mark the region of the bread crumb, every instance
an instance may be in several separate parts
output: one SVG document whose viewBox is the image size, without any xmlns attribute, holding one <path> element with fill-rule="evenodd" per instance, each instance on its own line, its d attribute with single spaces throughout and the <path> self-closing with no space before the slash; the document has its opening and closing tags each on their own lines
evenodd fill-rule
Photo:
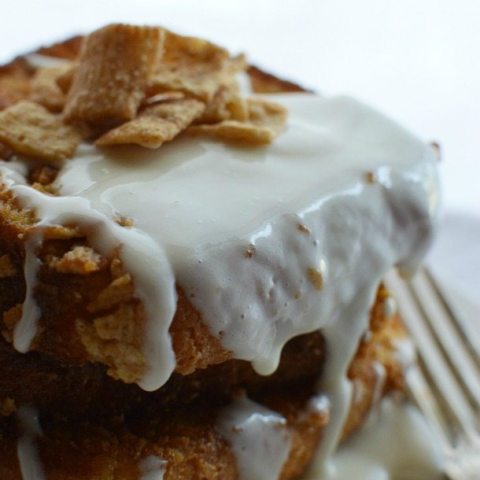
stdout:
<svg viewBox="0 0 480 480">
<path fill-rule="evenodd" d="M 321 272 L 318 270 L 314 268 L 308 268 L 307 271 L 307 275 L 311 283 L 312 283 L 316 290 L 320 290 L 323 288 L 324 282 L 323 276 Z"/>
<path fill-rule="evenodd" d="M 50 260 L 49 265 L 50 267 L 59 273 L 67 274 L 86 275 L 90 274 L 99 270 L 106 265 L 106 260 L 99 254 L 95 252 L 92 248 L 85 246 L 75 246 L 74 248 L 66 253 L 60 258 L 54 257 Z"/>
</svg>

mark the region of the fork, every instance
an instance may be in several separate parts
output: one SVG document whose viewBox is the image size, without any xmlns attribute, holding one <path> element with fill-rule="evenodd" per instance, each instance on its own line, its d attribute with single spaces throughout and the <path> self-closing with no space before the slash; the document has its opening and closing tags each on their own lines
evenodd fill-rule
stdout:
<svg viewBox="0 0 480 480">
<path fill-rule="evenodd" d="M 386 279 L 387 286 L 394 294 L 398 304 L 399 311 L 417 348 L 418 361 L 409 366 L 406 372 L 406 383 L 410 395 L 431 425 L 445 452 L 445 475 L 448 480 L 480 480 L 480 358 L 478 347 L 466 333 L 462 325 L 432 275 L 425 267 L 421 267 L 412 279 L 407 283 L 397 272 L 391 272 Z"/>
</svg>

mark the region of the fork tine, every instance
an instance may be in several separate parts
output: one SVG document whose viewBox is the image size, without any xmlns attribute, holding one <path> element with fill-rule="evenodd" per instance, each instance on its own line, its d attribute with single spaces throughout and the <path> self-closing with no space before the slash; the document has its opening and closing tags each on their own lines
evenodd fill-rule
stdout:
<svg viewBox="0 0 480 480">
<path fill-rule="evenodd" d="M 412 280 L 412 291 L 425 314 L 424 316 L 443 351 L 445 357 L 450 364 L 452 371 L 463 386 L 465 392 L 469 397 L 476 410 L 480 410 L 480 370 L 478 366 L 478 359 L 470 354 L 470 350 L 466 346 L 465 342 L 458 331 L 459 327 L 451 313 L 445 308 L 445 304 L 439 296 L 439 290 L 433 286 L 431 277 L 422 267 Z"/>
<path fill-rule="evenodd" d="M 452 371 L 441 350 L 430 332 L 424 313 L 419 306 L 411 290 L 399 276 L 396 272 L 391 272 L 386 278 L 387 284 L 395 293 L 402 318 L 407 325 L 411 335 L 417 345 L 417 349 L 423 364 L 427 380 L 429 380 L 430 387 L 438 392 L 437 398 L 442 401 L 437 403 L 442 409 L 445 416 L 452 420 L 452 424 L 469 436 L 474 436 L 473 427 L 476 423 L 475 412 L 462 392 L 462 388 Z M 453 430 L 450 434 L 456 434 Z"/>
<path fill-rule="evenodd" d="M 450 437 L 451 433 L 450 431 L 434 393 L 430 387 L 421 369 L 416 364 L 412 364 L 407 369 L 405 377 L 409 393 L 414 403 L 418 405 L 433 429 L 444 450 L 448 449 L 451 443 Z"/>
<path fill-rule="evenodd" d="M 445 294 L 440 287 L 429 269 L 424 266 L 423 271 L 429 282 L 430 286 L 437 296 L 440 303 L 460 338 L 463 340 L 463 344 L 467 347 L 468 352 L 480 371 L 480 344 L 476 342 L 472 335 L 468 335 L 461 319 L 461 315 L 457 315 L 452 307 Z"/>
</svg>

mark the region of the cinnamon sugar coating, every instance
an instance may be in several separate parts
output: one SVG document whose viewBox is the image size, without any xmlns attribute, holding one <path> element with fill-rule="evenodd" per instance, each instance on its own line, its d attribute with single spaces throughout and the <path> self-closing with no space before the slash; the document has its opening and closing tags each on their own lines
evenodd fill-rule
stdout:
<svg viewBox="0 0 480 480">
<path fill-rule="evenodd" d="M 87 37 L 81 53 L 65 107 L 65 117 L 68 121 L 86 123 L 95 126 L 112 126 L 133 119 L 144 96 L 144 89 L 154 72 L 163 52 L 164 31 L 156 27 L 140 27 L 128 25 L 114 24 L 98 30 Z"/>
</svg>

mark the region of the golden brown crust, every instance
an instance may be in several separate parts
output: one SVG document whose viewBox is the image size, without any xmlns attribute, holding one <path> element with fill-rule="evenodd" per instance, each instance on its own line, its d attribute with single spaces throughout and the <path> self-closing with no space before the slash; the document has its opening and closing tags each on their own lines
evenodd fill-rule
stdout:
<svg viewBox="0 0 480 480">
<path fill-rule="evenodd" d="M 286 347 L 279 370 L 269 378 L 259 377 L 246 362 L 231 361 L 185 377 L 177 376 L 156 393 L 141 392 L 135 385 L 126 385 L 106 379 L 102 372 L 90 373 L 89 380 L 81 379 L 80 371 L 65 370 L 70 377 L 65 377 L 45 388 L 54 373 L 61 376 L 61 366 L 45 358 L 31 359 L 31 366 L 24 366 L 25 385 L 20 385 L 12 378 L 12 387 L 6 391 L 23 388 L 25 395 L 39 383 L 38 392 L 50 393 L 62 385 L 64 389 L 55 403 L 39 404 L 39 411 L 44 413 L 44 436 L 39 440 L 41 456 L 49 478 L 61 478 L 65 480 L 92 480 L 110 470 L 113 479 L 136 478 L 138 465 L 141 459 L 153 454 L 168 461 L 165 479 L 236 479 L 236 464 L 228 445 L 215 430 L 215 420 L 221 406 L 227 404 L 231 395 L 239 388 L 245 389 L 250 397 L 281 413 L 287 418 L 292 437 L 292 448 L 282 473 L 282 480 L 298 479 L 316 449 L 326 419 L 325 415 L 311 410 L 307 405 L 314 390 L 323 356 L 323 345 L 319 334 L 303 336 Z M 344 436 L 348 436 L 368 414 L 364 404 L 371 404 L 376 394 L 382 396 L 402 387 L 399 376 L 395 371 L 395 342 L 406 338 L 397 316 L 385 317 L 384 292 L 381 288 L 371 319 L 373 334 L 365 337 L 351 365 L 349 376 L 355 385 L 362 384 L 366 402 L 353 404 Z M 0 472 L 6 480 L 19 480 L 15 446 L 15 432 L 8 429 L 9 420 L 5 420 L 2 428 L 3 438 L 0 442 Z M 82 384 L 95 390 L 90 410 L 81 407 L 88 396 L 78 387 Z M 380 363 L 386 370 L 385 381 L 379 390 L 378 380 L 370 374 Z M 54 452 L 63 458 L 75 457 L 70 467 L 57 461 Z M 26 361 L 22 356 L 9 350 L 6 354 L 21 364 Z M 18 363 L 9 367 L 18 375 L 21 371 Z M 62 409 L 62 401 L 74 410 L 69 412 Z M 29 397 L 20 398 L 17 391 L 17 403 L 24 403 Z M 5 379 L 0 379 L 0 392 L 5 386 Z M 307 376 L 300 378 L 298 372 L 307 372 Z M 123 404 L 112 402 L 121 397 Z M 0 349 L 0 366 L 3 361 Z"/>
<path fill-rule="evenodd" d="M 75 364 L 96 361 L 106 364 L 114 377 L 131 383 L 141 378 L 145 365 L 143 354 L 144 311 L 141 303 L 134 297 L 131 277 L 123 269 L 117 255 L 105 259 L 87 245 L 86 240 L 78 231 L 52 230 L 38 253 L 42 263 L 39 274 L 39 282 L 35 297 L 43 313 L 40 322 L 40 330 L 35 340 L 34 349 L 56 356 L 61 360 Z M 14 276 L 0 276 L 0 310 L 3 314 L 3 336 L 11 341 L 13 330 L 22 312 L 18 307 L 22 304 L 25 293 L 25 284 L 23 276 L 24 246 L 21 238 L 26 236 L 34 223 L 31 212 L 21 210 L 8 192 L 3 192 L 3 201 L 0 205 L 0 254 L 9 258 L 9 262 L 15 265 Z M 198 313 L 180 291 L 177 311 L 170 330 L 177 359 L 177 372 L 186 373 L 229 359 L 231 355 L 221 347 L 218 339 L 212 336 L 201 321 Z M 59 233 L 66 238 L 58 238 Z"/>
<path fill-rule="evenodd" d="M 58 116 L 48 111 L 45 107 L 31 101 L 23 100 L 1 111 L 0 112 L 0 141 L 18 153 L 43 161 L 49 161 L 55 164 L 73 156 L 77 147 L 81 140 L 81 133 L 75 128 L 64 124 Z"/>
<path fill-rule="evenodd" d="M 248 67 L 247 72 L 250 78 L 252 88 L 255 93 L 295 93 L 308 92 L 310 91 L 293 82 L 279 78 L 255 66 L 252 65 Z"/>
<path fill-rule="evenodd" d="M 379 288 L 376 301 L 372 309 L 370 317 L 370 329 L 360 343 L 356 356 L 349 369 L 348 376 L 352 382 L 354 390 L 354 404 L 347 422 L 344 427 L 343 436 L 347 437 L 362 424 L 365 417 L 374 405 L 372 404 L 381 398 L 383 394 L 392 391 L 404 391 L 406 387 L 404 381 L 404 366 L 399 359 L 398 351 L 402 342 L 409 342 L 408 336 L 398 313 L 389 313 L 386 305 L 386 301 L 394 301 L 391 292 L 382 284 Z M 374 399 L 376 389 L 378 398 Z M 382 388 L 378 394 L 378 386 Z"/>
<path fill-rule="evenodd" d="M 58 83 L 58 79 L 62 77 L 67 72 L 69 72 L 72 67 L 69 63 L 65 65 L 40 69 L 36 72 L 32 79 L 29 99 L 45 107 L 52 112 L 60 112 L 63 110 L 65 103 L 65 95 Z"/>
<path fill-rule="evenodd" d="M 42 437 L 37 438 L 39 455 L 47 478 L 57 480 L 138 480 L 140 460 L 153 455 L 166 461 L 164 480 L 234 480 L 238 478 L 234 456 L 227 443 L 213 427 L 217 411 L 205 410 L 201 412 L 174 412 L 159 423 L 150 423 L 148 427 L 137 427 L 134 433 L 125 428 L 107 429 L 96 426 L 92 423 L 56 423 L 46 426 Z M 325 417 L 308 411 L 305 407 L 305 401 L 301 394 L 279 397 L 273 402 L 266 401 L 286 416 L 294 445 L 297 454 L 287 460 L 281 480 L 295 479 L 303 469 L 318 441 Z M 16 451 L 16 435 L 14 431 L 0 438 L 0 475 L 3 480 L 21 480 Z"/>
</svg>

